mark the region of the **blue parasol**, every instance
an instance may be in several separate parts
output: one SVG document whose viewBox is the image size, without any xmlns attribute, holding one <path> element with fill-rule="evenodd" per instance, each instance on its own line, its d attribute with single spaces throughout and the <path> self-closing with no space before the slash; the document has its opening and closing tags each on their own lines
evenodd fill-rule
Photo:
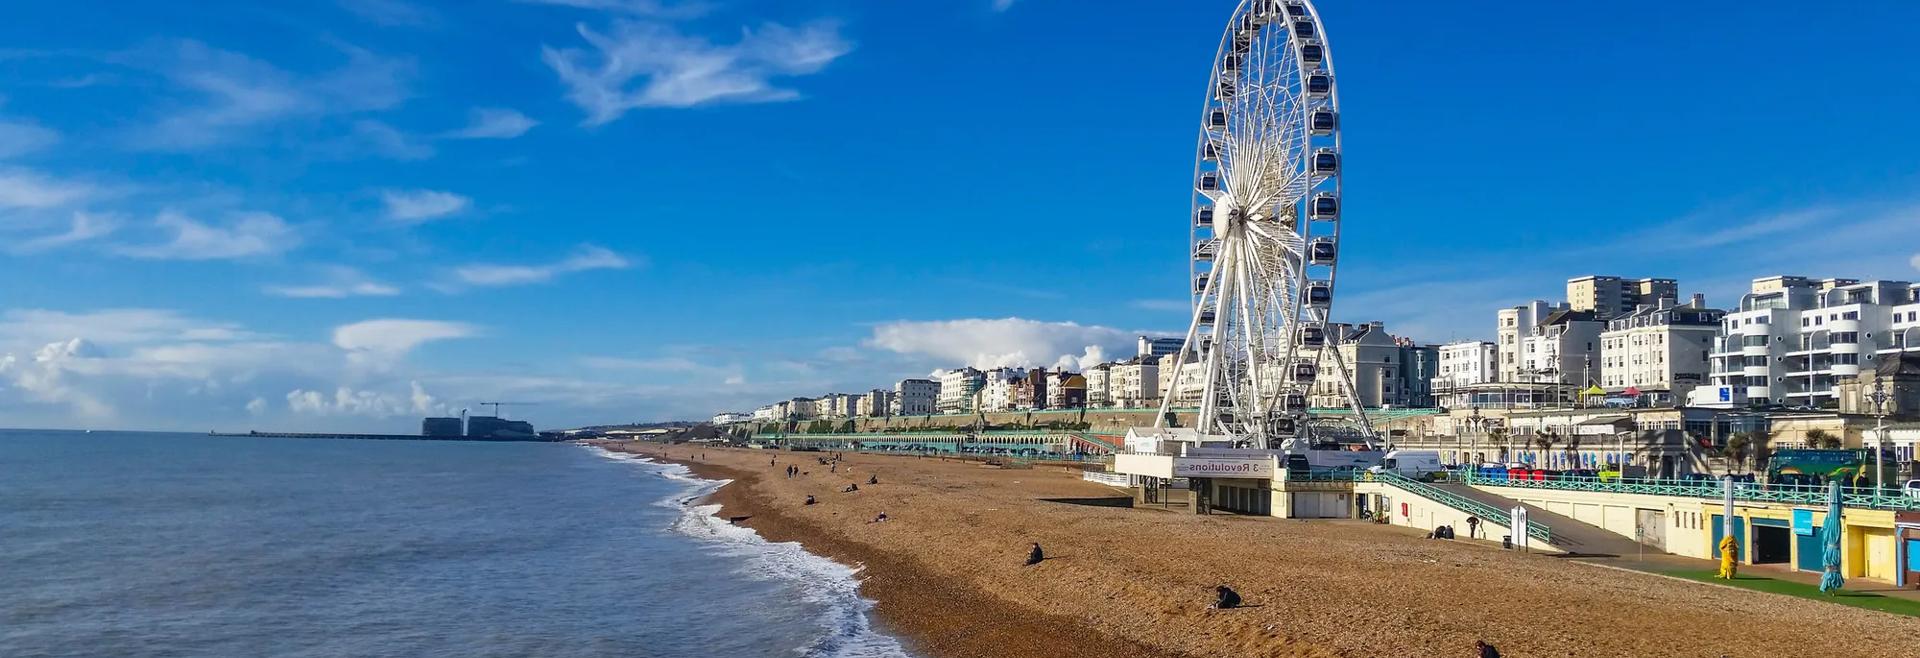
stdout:
<svg viewBox="0 0 1920 658">
<path fill-rule="evenodd" d="M 1842 505 L 1839 481 L 1829 481 L 1829 509 L 1822 529 L 1823 557 L 1824 574 L 1820 584 L 1820 590 L 1824 593 L 1833 593 L 1839 590 L 1845 582 L 1841 572 Z"/>
</svg>

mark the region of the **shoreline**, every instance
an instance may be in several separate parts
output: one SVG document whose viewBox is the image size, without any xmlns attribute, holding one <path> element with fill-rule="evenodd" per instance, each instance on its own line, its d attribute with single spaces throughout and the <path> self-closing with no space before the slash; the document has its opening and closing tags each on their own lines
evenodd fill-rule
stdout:
<svg viewBox="0 0 1920 658">
<path fill-rule="evenodd" d="M 1168 658 L 1190 658 L 1182 654 L 1170 653 L 1097 632 L 1073 620 L 1032 611 L 914 565 L 909 558 L 840 539 L 757 498 L 752 489 L 764 475 L 754 471 L 667 455 L 662 451 L 629 451 L 687 468 L 696 478 L 727 482 L 694 502 L 698 505 L 719 505 L 716 517 L 753 530 L 768 542 L 796 542 L 809 553 L 856 568 L 860 594 L 874 602 L 872 613 L 881 631 L 900 640 L 914 656 L 925 658 L 1100 658 L 1162 656 Z M 992 620 L 987 624 L 955 623 L 955 619 Z M 1061 634 L 1063 628 L 1075 629 L 1072 634 Z"/>
</svg>

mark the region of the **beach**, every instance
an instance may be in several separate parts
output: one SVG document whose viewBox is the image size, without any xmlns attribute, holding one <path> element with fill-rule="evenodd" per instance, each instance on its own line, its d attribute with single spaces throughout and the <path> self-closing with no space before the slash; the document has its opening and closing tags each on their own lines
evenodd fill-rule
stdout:
<svg viewBox="0 0 1920 658">
<path fill-rule="evenodd" d="M 796 541 L 812 552 L 861 568 L 862 590 L 886 629 L 906 639 L 918 654 L 936 658 L 1011 656 L 1467 656 L 1476 640 L 1487 640 L 1508 656 L 1911 656 L 1920 642 L 1920 625 L 1908 617 L 1585 565 L 1538 554 L 1519 554 L 1476 542 L 1433 541 L 1407 529 L 1350 521 L 1303 521 L 1089 506 L 1046 500 L 1124 495 L 1121 490 L 1082 480 L 1077 470 L 1043 465 L 1027 469 L 998 468 L 971 461 L 848 453 L 836 469 L 818 463 L 819 453 L 608 443 L 606 449 L 643 453 L 686 465 L 702 477 L 732 480 L 710 498 L 726 516 L 774 541 Z M 1225 583 L 1242 593 L 1249 608 L 1208 610 L 1214 586 Z M 1029 541 L 1042 543 L 1050 559 L 1031 567 L 1022 565 Z M 785 478 L 786 466 L 795 464 L 805 473 Z"/>
</svg>

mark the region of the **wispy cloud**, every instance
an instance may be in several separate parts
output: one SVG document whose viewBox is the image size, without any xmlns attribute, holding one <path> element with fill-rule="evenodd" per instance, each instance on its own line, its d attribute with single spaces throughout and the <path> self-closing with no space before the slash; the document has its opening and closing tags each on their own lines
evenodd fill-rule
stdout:
<svg viewBox="0 0 1920 658">
<path fill-rule="evenodd" d="M 393 296 L 401 293 L 399 288 L 373 279 L 356 269 L 344 266 L 330 266 L 323 268 L 323 276 L 320 282 L 301 285 L 269 285 L 262 290 L 268 294 L 283 297 L 334 299 L 357 297 Z"/>
<path fill-rule="evenodd" d="M 86 199 L 96 191 L 94 186 L 80 182 L 53 178 L 31 170 L 14 168 L 16 169 L 0 169 L 0 209 L 42 209 L 60 207 Z"/>
<path fill-rule="evenodd" d="M 1010 9 L 1014 4 L 1016 0 L 992 0 L 991 8 L 996 12 L 1004 12 Z"/>
<path fill-rule="evenodd" d="M 816 73 L 854 48 L 841 36 L 838 23 L 818 22 L 795 28 L 773 23 L 744 31 L 739 42 L 719 45 L 705 38 L 682 34 L 676 27 L 660 23 L 617 20 L 610 33 L 600 33 L 582 23 L 575 29 L 593 50 L 543 48 L 543 58 L 568 88 L 566 98 L 587 113 L 584 125 L 601 125 L 618 119 L 629 110 L 654 107 L 683 108 L 716 103 L 753 103 L 788 101 L 801 97 L 797 91 L 775 85 L 774 79 Z"/>
<path fill-rule="evenodd" d="M 438 341 L 474 337 L 481 333 L 480 328 L 466 323 L 430 320 L 395 318 L 379 318 L 338 326 L 333 331 L 332 342 L 335 347 L 345 351 L 355 360 L 370 363 L 390 363 L 403 357 L 419 346 Z"/>
<path fill-rule="evenodd" d="M 119 226 L 117 221 L 91 213 L 75 212 L 72 216 L 68 229 L 64 232 L 18 241 L 8 246 L 8 251 L 15 254 L 36 253 L 88 241 L 108 235 L 115 231 Z"/>
<path fill-rule="evenodd" d="M 423 189 L 419 190 L 386 190 L 381 195 L 387 217 L 396 222 L 412 225 L 446 217 L 463 211 L 471 206 L 471 198 L 450 192 Z"/>
<path fill-rule="evenodd" d="M 530 284 L 546 282 L 564 274 L 601 269 L 624 269 L 632 265 L 628 259 L 610 250 L 592 245 L 583 245 L 567 258 L 555 263 L 544 265 L 475 264 L 459 267 L 453 273 L 458 282 L 466 285 L 492 287 Z"/>
<path fill-rule="evenodd" d="M 147 47 L 123 57 L 130 65 L 140 68 L 154 68 L 193 98 L 135 136 L 135 145 L 158 150 L 193 150 L 230 142 L 258 129 L 294 118 L 390 109 L 405 100 L 413 66 L 408 60 L 385 58 L 363 49 L 341 43 L 338 47 L 348 58 L 343 67 L 313 76 L 300 76 L 244 54 L 211 47 L 198 41 L 187 40 Z"/>
<path fill-rule="evenodd" d="M 61 135 L 56 131 L 29 120 L 0 118 L 0 159 L 10 158 L 43 150 L 52 146 L 60 141 Z"/>
<path fill-rule="evenodd" d="M 120 254 L 134 258 L 175 260 L 203 260 L 240 259 L 282 253 L 298 245 L 300 240 L 295 230 L 279 217 L 268 213 L 256 212 L 242 213 L 223 226 L 205 223 L 173 211 L 164 211 L 155 220 L 155 226 L 173 234 L 170 240 L 161 243 L 144 245 L 124 245 L 115 250 Z"/>
<path fill-rule="evenodd" d="M 433 146 L 414 136 L 379 120 L 365 119 L 354 122 L 347 137 L 334 143 L 331 150 L 336 157 L 349 158 L 364 154 L 370 154 L 401 161 L 421 160 L 433 157 L 436 152 Z"/>
<path fill-rule="evenodd" d="M 466 127 L 447 134 L 448 137 L 460 139 L 509 139 L 518 137 L 538 125 L 538 121 L 530 118 L 516 110 L 508 108 L 476 108 L 470 111 L 469 121 Z"/>
</svg>

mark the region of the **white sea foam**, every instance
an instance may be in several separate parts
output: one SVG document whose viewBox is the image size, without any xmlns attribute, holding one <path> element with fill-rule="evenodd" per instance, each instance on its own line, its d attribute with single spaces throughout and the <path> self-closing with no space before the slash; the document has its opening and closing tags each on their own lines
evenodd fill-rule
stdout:
<svg viewBox="0 0 1920 658">
<path fill-rule="evenodd" d="M 768 542 L 751 529 L 733 524 L 718 516 L 720 505 L 696 505 L 697 501 L 729 482 L 696 477 L 683 465 L 657 462 L 641 456 L 592 448 L 607 458 L 645 466 L 660 477 L 685 483 L 686 489 L 656 504 L 682 510 L 672 524 L 672 531 L 713 545 L 720 554 L 733 558 L 743 573 L 753 578 L 787 583 L 804 600 L 826 611 L 817 622 L 823 632 L 810 645 L 794 649 L 797 654 L 811 658 L 911 658 L 899 640 L 873 630 L 870 613 L 874 602 L 859 595 L 858 569 L 807 552 L 796 542 Z"/>
</svg>

